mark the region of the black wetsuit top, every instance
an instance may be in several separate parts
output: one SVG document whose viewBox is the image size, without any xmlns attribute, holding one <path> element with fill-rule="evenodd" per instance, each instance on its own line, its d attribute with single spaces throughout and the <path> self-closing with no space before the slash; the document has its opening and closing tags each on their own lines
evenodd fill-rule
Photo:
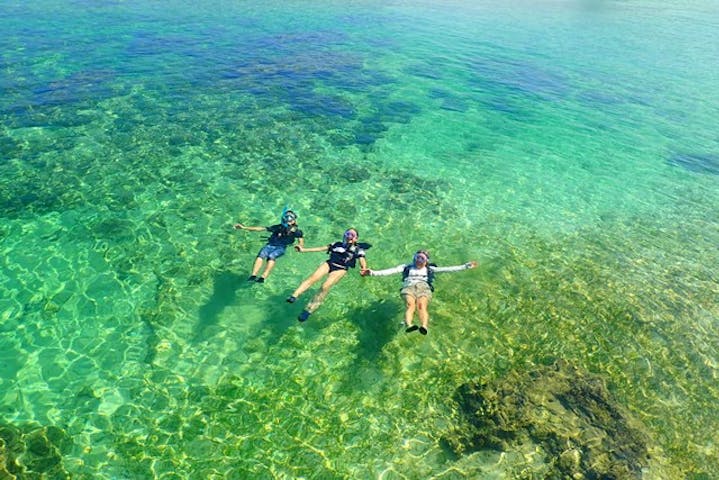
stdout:
<svg viewBox="0 0 719 480">
<path fill-rule="evenodd" d="M 357 258 L 364 257 L 365 253 L 364 249 L 356 245 L 348 245 L 342 242 L 336 242 L 328 246 L 328 252 L 330 255 L 328 262 L 330 266 L 334 265 L 346 270 L 355 267 Z"/>
</svg>

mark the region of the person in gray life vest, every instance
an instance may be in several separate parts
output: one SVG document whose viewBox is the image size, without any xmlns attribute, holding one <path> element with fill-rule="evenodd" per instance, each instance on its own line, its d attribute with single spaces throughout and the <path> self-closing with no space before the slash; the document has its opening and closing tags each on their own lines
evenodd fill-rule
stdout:
<svg viewBox="0 0 719 480">
<path fill-rule="evenodd" d="M 403 285 L 400 291 L 400 295 L 404 298 L 406 307 L 404 320 L 407 333 L 418 330 L 425 336 L 428 332 L 429 315 L 428 305 L 432 298 L 434 289 L 433 284 L 435 273 L 454 272 L 475 268 L 477 264 L 476 260 L 455 266 L 439 267 L 429 261 L 430 256 L 428 250 L 419 250 L 414 254 L 413 262 L 382 270 L 374 270 L 366 269 L 361 272 L 361 276 L 385 276 L 399 273 L 403 275 Z M 420 326 L 414 325 L 414 311 L 418 311 Z"/>
<path fill-rule="evenodd" d="M 306 278 L 286 300 L 289 303 L 295 303 L 298 297 L 326 275 L 326 279 L 323 283 L 320 290 L 312 299 L 298 317 L 299 322 L 305 322 L 309 317 L 323 302 L 332 287 L 343 278 L 350 268 L 354 268 L 359 260 L 361 272 L 368 269 L 364 252 L 372 246 L 367 243 L 358 243 L 359 238 L 357 230 L 349 227 L 344 233 L 343 240 L 325 246 L 308 248 L 298 247 L 298 252 L 325 252 L 329 254 L 329 259 L 321 264 L 310 276 Z"/>
<path fill-rule="evenodd" d="M 258 231 L 266 231 L 271 233 L 266 243 L 258 253 L 253 266 L 251 274 L 247 280 L 259 283 L 263 283 L 273 269 L 278 258 L 285 254 L 286 247 L 293 244 L 296 238 L 299 244 L 294 248 L 297 250 L 303 246 L 304 242 L 303 233 L 299 228 L 297 224 L 297 214 L 291 210 L 285 208 L 282 214 L 280 224 L 265 227 L 259 226 L 247 226 L 241 223 L 234 224 L 234 228 L 239 230 Z M 266 266 L 262 276 L 257 276 L 265 259 L 267 261 Z"/>
</svg>

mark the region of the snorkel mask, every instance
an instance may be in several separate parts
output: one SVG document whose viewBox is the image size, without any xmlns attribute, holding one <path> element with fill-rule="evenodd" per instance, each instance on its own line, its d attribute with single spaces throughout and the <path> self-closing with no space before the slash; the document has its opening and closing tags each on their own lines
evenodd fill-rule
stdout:
<svg viewBox="0 0 719 480">
<path fill-rule="evenodd" d="M 428 252 L 424 251 L 419 251 L 414 254 L 413 260 L 415 263 L 424 264 L 428 262 L 429 258 Z"/>
<path fill-rule="evenodd" d="M 349 243 L 354 240 L 358 239 L 358 235 L 356 231 L 352 229 L 349 229 L 344 232 L 344 237 L 343 235 L 344 241 L 345 243 Z"/>
<path fill-rule="evenodd" d="M 296 223 L 297 216 L 293 211 L 286 209 L 283 212 L 281 219 L 281 222 L 284 227 L 288 227 L 290 221 L 295 221 Z"/>
</svg>

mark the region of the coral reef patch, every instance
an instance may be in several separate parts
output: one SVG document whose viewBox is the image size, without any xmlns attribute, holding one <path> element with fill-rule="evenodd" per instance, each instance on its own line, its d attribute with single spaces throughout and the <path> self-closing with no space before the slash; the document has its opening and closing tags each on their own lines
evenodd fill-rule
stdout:
<svg viewBox="0 0 719 480">
<path fill-rule="evenodd" d="M 650 462 L 650 437 L 641 424 L 632 418 L 612 397 L 601 379 L 563 361 L 527 372 L 512 371 L 506 376 L 486 384 L 465 383 L 458 388 L 454 398 L 458 406 L 459 422 L 443 440 L 457 454 L 466 454 L 480 450 L 517 451 L 522 445 L 535 444 L 544 455 L 547 468 L 545 478 L 590 479 L 641 479 Z"/>
</svg>

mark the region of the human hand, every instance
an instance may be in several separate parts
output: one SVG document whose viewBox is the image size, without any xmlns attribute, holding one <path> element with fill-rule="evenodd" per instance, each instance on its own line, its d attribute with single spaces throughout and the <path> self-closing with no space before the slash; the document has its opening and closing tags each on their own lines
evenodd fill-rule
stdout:
<svg viewBox="0 0 719 480">
<path fill-rule="evenodd" d="M 243 224 L 239 223 L 238 223 L 233 226 L 235 230 L 236 229 L 243 229 L 245 228 Z"/>
<path fill-rule="evenodd" d="M 361 269 L 360 271 L 360 275 L 364 277 L 365 276 L 370 276 L 371 274 L 371 270 L 369 269 Z"/>
<path fill-rule="evenodd" d="M 467 263 L 467 265 L 469 269 L 474 268 L 477 266 L 477 262 L 475 261 L 471 261 Z"/>
<path fill-rule="evenodd" d="M 295 246 L 294 247 L 295 251 L 302 253 L 304 250 L 303 246 L 297 245 Z"/>
</svg>

